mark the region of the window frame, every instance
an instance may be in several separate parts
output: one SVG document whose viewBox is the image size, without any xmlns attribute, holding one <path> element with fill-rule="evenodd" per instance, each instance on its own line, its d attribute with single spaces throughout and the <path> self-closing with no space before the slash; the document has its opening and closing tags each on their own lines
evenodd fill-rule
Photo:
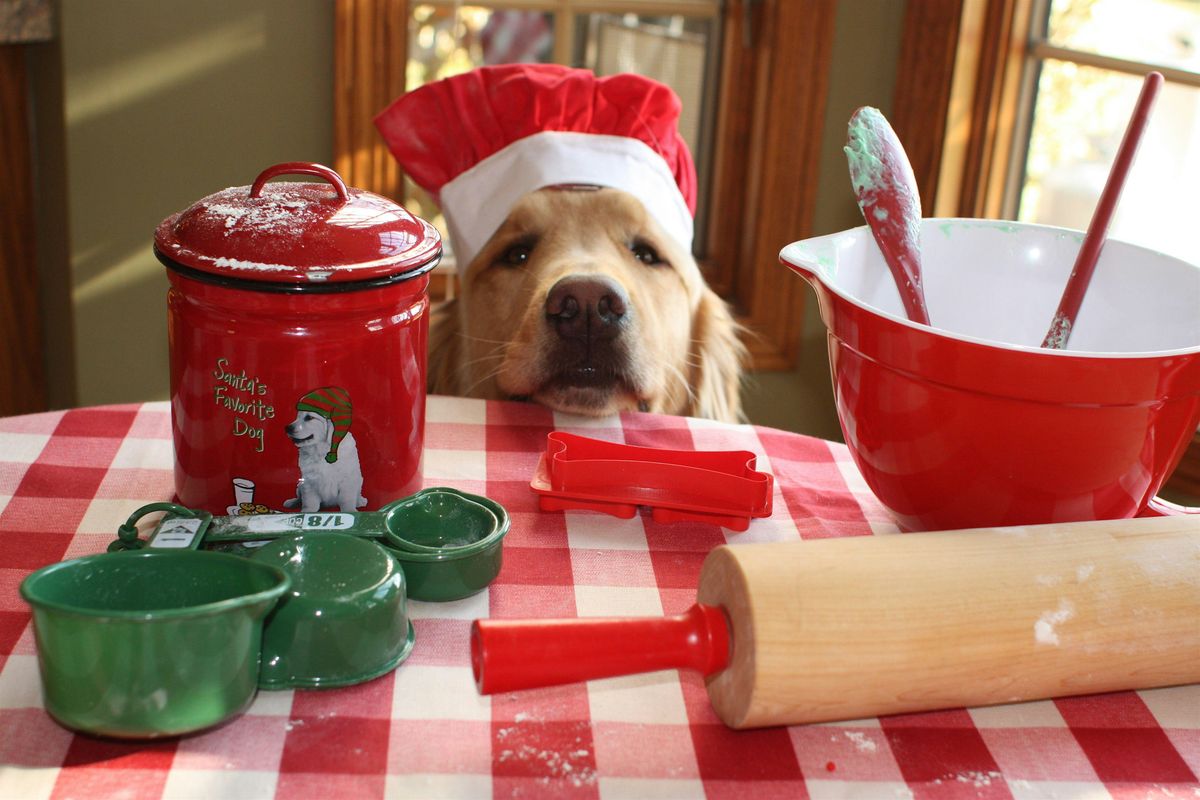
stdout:
<svg viewBox="0 0 1200 800">
<path fill-rule="evenodd" d="M 728 0 L 722 4 L 722 58 L 718 87 L 720 108 L 716 128 L 704 268 L 711 286 L 730 302 L 747 332 L 746 340 L 755 370 L 793 369 L 798 359 L 804 310 L 804 286 L 777 262 L 781 245 L 811 235 L 836 0 Z M 350 184 L 390 197 L 402 197 L 402 174 L 372 125 L 373 116 L 404 92 L 409 0 L 336 0 L 334 7 L 334 166 Z M 648 11 L 659 6 L 697 7 L 686 0 L 653 4 L 647 0 L 591 3 L 598 10 Z M 442 273 L 431 290 L 436 298 L 453 292 L 452 276 Z M 556 0 L 528 0 L 531 9 L 554 5 Z"/>
<path fill-rule="evenodd" d="M 1023 175 L 1024 144 L 1029 134 L 1038 63 L 1047 59 L 1064 60 L 1141 77 L 1152 69 L 1161 72 L 1167 81 L 1200 87 L 1200 75 L 1171 67 L 1127 60 L 1050 44 L 1044 26 L 1050 0 L 922 0 L 907 4 L 895 95 L 893 124 L 912 160 L 926 215 L 1004 218 L 1016 218 Z"/>
<path fill-rule="evenodd" d="M 1003 218 L 1004 195 L 1014 153 L 1014 134 L 1024 122 L 1020 112 L 1027 72 L 1025 68 L 1030 20 L 1037 0 L 924 0 L 907 4 L 893 104 L 893 126 L 908 152 L 922 199 L 923 215 Z"/>
</svg>

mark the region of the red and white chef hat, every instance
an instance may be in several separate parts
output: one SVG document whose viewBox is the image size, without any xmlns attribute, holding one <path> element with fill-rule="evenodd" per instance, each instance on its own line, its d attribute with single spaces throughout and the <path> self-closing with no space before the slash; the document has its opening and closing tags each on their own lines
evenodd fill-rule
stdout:
<svg viewBox="0 0 1200 800">
<path fill-rule="evenodd" d="M 638 198 L 657 222 L 687 250 L 692 244 L 697 180 L 691 154 L 677 127 L 681 103 L 670 87 L 639 75 L 627 74 L 599 77 L 587 70 L 551 65 L 510 64 L 484 67 L 425 85 L 399 98 L 374 118 L 376 126 L 403 170 L 440 202 L 459 263 L 465 266 L 484 246 L 522 195 L 552 185 L 588 184 L 621 189 Z"/>
</svg>

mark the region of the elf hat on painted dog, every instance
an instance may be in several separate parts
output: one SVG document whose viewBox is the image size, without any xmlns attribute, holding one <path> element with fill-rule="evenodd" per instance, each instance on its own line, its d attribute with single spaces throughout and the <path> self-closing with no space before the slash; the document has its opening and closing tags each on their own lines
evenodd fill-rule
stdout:
<svg viewBox="0 0 1200 800">
<path fill-rule="evenodd" d="M 375 118 L 375 124 L 403 170 L 438 200 L 446 219 L 459 264 L 464 266 L 476 256 L 522 196 L 537 189 L 557 185 L 594 185 L 621 189 L 640 199 L 647 210 L 682 247 L 691 250 L 697 178 L 690 153 L 677 128 L 681 102 L 669 86 L 631 73 L 599 78 L 587 70 L 540 64 L 512 64 L 484 67 L 426 85 L 399 98 Z"/>
<path fill-rule="evenodd" d="M 324 417 L 330 421 L 333 427 L 330 449 L 324 459 L 329 463 L 336 463 L 338 447 L 349 431 L 352 420 L 352 405 L 348 391 L 340 387 L 330 386 L 316 389 L 302 396 L 296 406 L 298 410 L 311 412 Z"/>
</svg>

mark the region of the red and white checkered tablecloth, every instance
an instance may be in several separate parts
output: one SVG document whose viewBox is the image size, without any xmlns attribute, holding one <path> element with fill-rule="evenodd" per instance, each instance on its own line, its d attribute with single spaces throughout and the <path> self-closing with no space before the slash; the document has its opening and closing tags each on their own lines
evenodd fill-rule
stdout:
<svg viewBox="0 0 1200 800">
<path fill-rule="evenodd" d="M 487 592 L 452 604 L 410 603 L 417 635 L 413 655 L 397 671 L 354 688 L 260 693 L 247 714 L 204 734 L 151 743 L 109 741 L 72 734 L 43 713 L 30 616 L 16 589 L 28 572 L 54 561 L 103 551 L 131 511 L 173 493 L 169 411 L 165 403 L 84 409 L 0 419 L 0 798 L 310 798 L 455 797 L 1020 798 L 1200 798 L 1200 686 L 755 731 L 731 732 L 716 719 L 699 676 L 667 672 L 491 697 L 476 694 L 468 662 L 468 626 L 474 618 L 675 614 L 691 606 L 703 556 L 717 544 L 894 532 L 859 477 L 843 446 L 777 430 L 639 413 L 588 424 L 534 406 L 436 397 L 429 399 L 425 482 L 484 494 L 504 504 L 513 517 L 500 576 Z M 528 484 L 547 433 L 554 428 L 636 444 L 681 449 L 747 449 L 759 454 L 758 468 L 776 475 L 774 514 L 738 534 L 703 523 L 656 524 L 646 514 L 626 521 L 593 512 L 540 513 Z"/>
</svg>

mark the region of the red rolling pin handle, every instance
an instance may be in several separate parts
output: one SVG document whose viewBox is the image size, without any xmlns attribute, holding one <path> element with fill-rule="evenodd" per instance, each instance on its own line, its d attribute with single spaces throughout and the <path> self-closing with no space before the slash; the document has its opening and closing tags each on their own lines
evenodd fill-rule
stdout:
<svg viewBox="0 0 1200 800">
<path fill-rule="evenodd" d="M 480 694 L 490 694 L 668 669 L 695 669 L 707 676 L 725 669 L 730 659 L 730 633 L 725 614 L 719 607 L 697 604 L 682 615 L 662 618 L 588 618 L 537 620 L 475 620 L 470 637 L 473 674 Z"/>
</svg>

